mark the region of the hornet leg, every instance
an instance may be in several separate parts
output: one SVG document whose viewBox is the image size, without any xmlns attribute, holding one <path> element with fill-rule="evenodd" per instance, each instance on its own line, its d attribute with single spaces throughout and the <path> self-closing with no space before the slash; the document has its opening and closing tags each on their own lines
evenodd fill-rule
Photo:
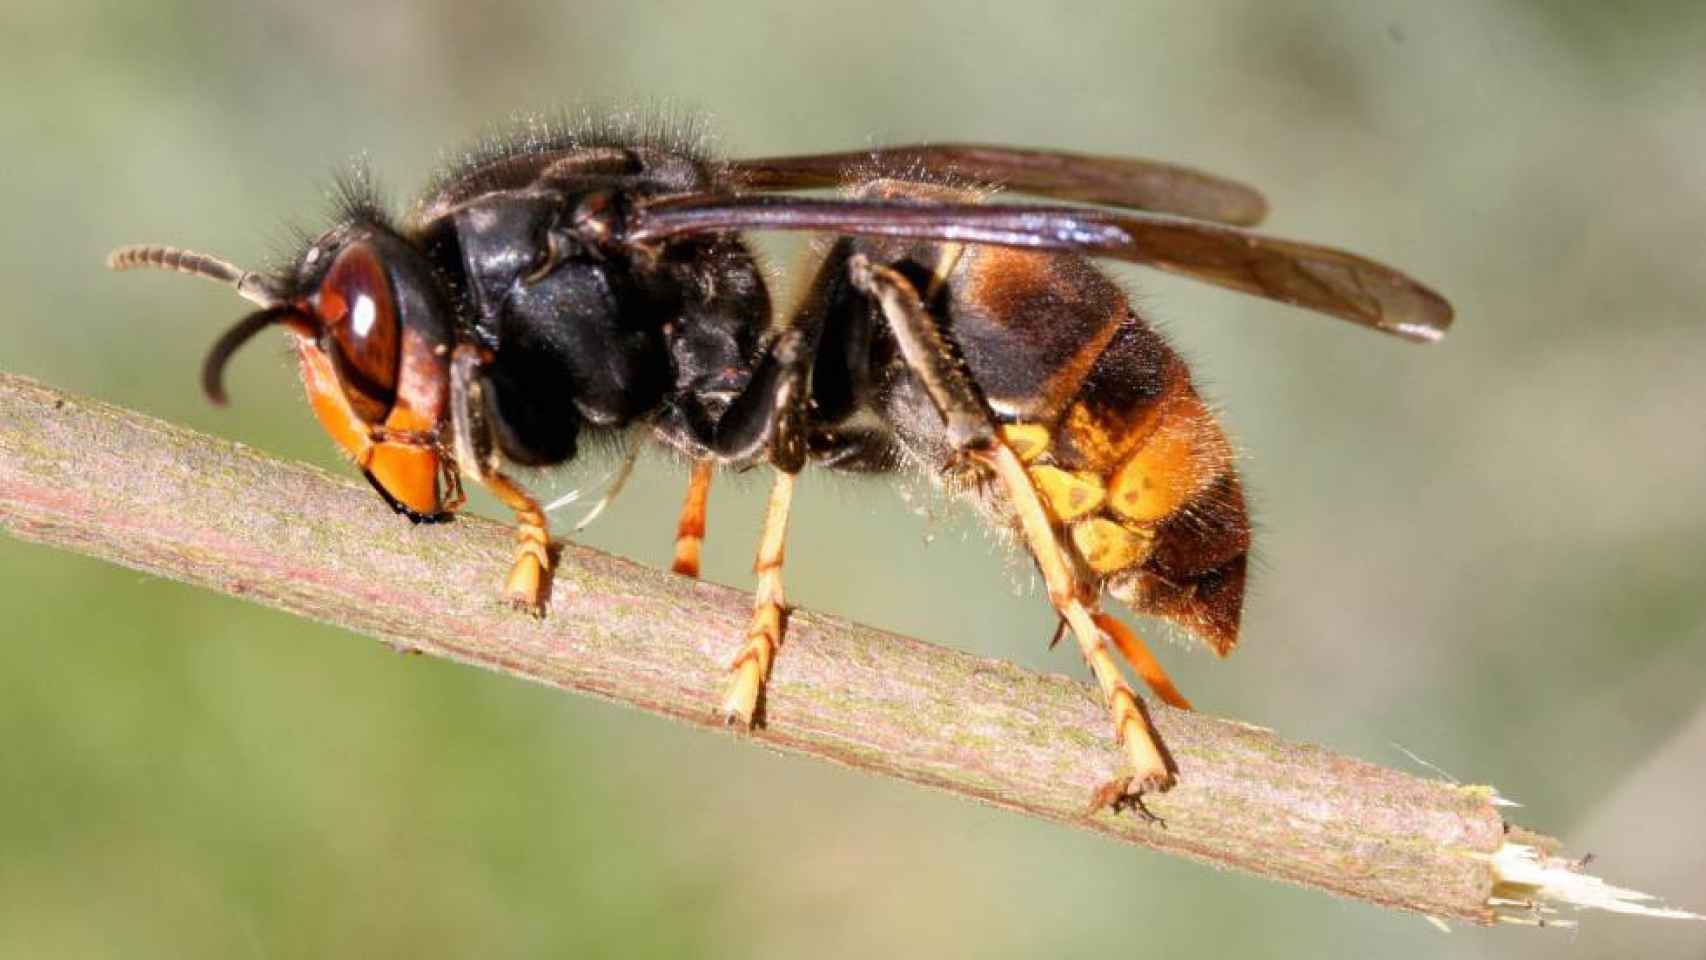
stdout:
<svg viewBox="0 0 1706 960">
<path fill-rule="evenodd" d="M 502 472 L 490 424 L 485 421 L 484 382 L 479 374 L 483 362 L 478 348 L 467 343 L 454 348 L 451 367 L 451 411 L 457 463 L 515 513 L 517 545 L 513 564 L 503 586 L 503 595 L 518 608 L 537 616 L 543 616 L 543 598 L 552 568 L 548 521 L 538 501 L 522 486 Z"/>
<path fill-rule="evenodd" d="M 1176 768 L 1162 746 L 1136 696 L 1114 662 L 1104 634 L 1081 598 L 1083 591 L 1051 517 L 1022 461 L 1000 436 L 992 414 L 952 345 L 948 331 L 928 312 L 913 285 L 900 273 L 856 255 L 848 263 L 853 284 L 879 304 L 906 360 L 943 416 L 950 438 L 959 454 L 992 472 L 1005 489 L 1045 583 L 1051 603 L 1070 628 L 1099 685 L 1118 738 L 1125 748 L 1132 772 L 1096 791 L 1091 810 L 1106 804 L 1118 806 L 1146 790 L 1165 790 L 1174 783 Z"/>
<path fill-rule="evenodd" d="M 703 459 L 694 462 L 686 495 L 679 515 L 672 568 L 673 572 L 697 579 L 700 572 L 701 547 L 706 531 L 707 500 L 714 467 L 713 460 Z"/>
<path fill-rule="evenodd" d="M 777 471 L 766 513 L 754 570 L 758 576 L 753 615 L 745 643 L 731 663 L 732 678 L 718 711 L 729 724 L 748 728 L 761 721 L 760 704 L 769 669 L 783 638 L 787 613 L 781 578 L 785 537 L 795 478 L 806 461 L 805 413 L 806 387 L 817 338 L 817 327 L 809 321 L 786 329 L 770 346 L 746 392 L 730 407 L 709 446 L 717 455 L 738 459 L 764 452 Z M 690 487 L 689 507 L 694 495 Z"/>
<path fill-rule="evenodd" d="M 732 661 L 730 669 L 734 673 L 719 711 L 729 725 L 751 728 L 758 714 L 759 701 L 775 655 L 783 637 L 787 614 L 781 575 L 785 549 L 785 538 L 795 474 L 778 471 L 770 496 L 754 568 L 757 579 L 753 614 L 745 644 Z"/>
</svg>

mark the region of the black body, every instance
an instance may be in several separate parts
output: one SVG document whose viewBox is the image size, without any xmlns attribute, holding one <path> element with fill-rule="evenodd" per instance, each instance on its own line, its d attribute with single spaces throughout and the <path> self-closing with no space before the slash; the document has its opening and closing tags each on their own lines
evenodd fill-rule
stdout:
<svg viewBox="0 0 1706 960">
<path fill-rule="evenodd" d="M 644 252 L 588 243 L 573 221 L 585 203 L 628 204 L 641 197 L 699 191 L 711 186 L 704 165 L 690 157 L 643 147 L 565 147 L 478 159 L 421 204 L 403 231 L 428 256 L 457 305 L 462 335 L 490 354 L 480 373 L 487 383 L 485 417 L 505 458 L 522 465 L 547 466 L 573 458 L 581 429 L 614 430 L 649 421 L 663 440 L 691 455 L 750 460 L 760 449 L 750 433 L 722 427 L 731 404 L 751 385 L 765 327 L 771 308 L 766 286 L 747 247 L 734 235 L 684 238 Z M 767 411 L 750 402 L 741 410 L 741 422 L 764 419 Z"/>
<path fill-rule="evenodd" d="M 420 203 L 400 233 L 429 259 L 457 309 L 460 332 L 489 355 L 479 370 L 486 408 L 479 413 L 502 457 L 528 467 L 561 464 L 576 456 L 580 431 L 617 430 L 645 423 L 657 440 L 689 456 L 741 468 L 765 461 L 795 473 L 809 460 L 840 470 L 890 471 L 902 462 L 902 435 L 917 439 L 918 452 L 952 449 L 931 425 L 942 421 L 926 396 L 908 388 L 907 368 L 876 304 L 852 283 L 847 262 L 855 252 L 879 246 L 929 256 L 935 244 L 843 239 L 830 248 L 807 295 L 788 322 L 775 326 L 765 281 L 747 245 L 733 232 L 691 235 L 642 246 L 587 243 L 587 217 L 620 212 L 649 197 L 727 192 L 715 165 L 675 146 L 530 143 L 473 160 Z M 917 262 L 901 261 L 905 271 L 927 271 Z"/>
</svg>

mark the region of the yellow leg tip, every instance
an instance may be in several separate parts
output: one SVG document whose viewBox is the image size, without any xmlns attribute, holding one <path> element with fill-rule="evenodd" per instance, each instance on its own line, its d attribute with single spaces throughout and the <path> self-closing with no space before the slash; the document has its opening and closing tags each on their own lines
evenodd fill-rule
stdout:
<svg viewBox="0 0 1706 960">
<path fill-rule="evenodd" d="M 1165 792 L 1175 784 L 1176 779 L 1164 757 L 1156 737 L 1149 727 L 1136 718 L 1132 718 L 1121 726 L 1121 736 L 1132 766 L 1134 790 L 1138 792 Z"/>
<path fill-rule="evenodd" d="M 1126 809 L 1132 809 L 1147 822 L 1165 827 L 1165 821 L 1149 809 L 1143 799 L 1145 794 L 1163 791 L 1167 788 L 1132 776 L 1124 776 L 1105 783 L 1094 792 L 1083 816 L 1091 817 L 1106 809 L 1117 815 Z"/>
<path fill-rule="evenodd" d="M 700 575 L 701 563 L 700 541 L 696 539 L 682 538 L 677 541 L 672 567 L 674 573 L 697 579 Z"/>
<path fill-rule="evenodd" d="M 729 685 L 719 710 L 719 714 L 727 725 L 749 730 L 753 727 L 756 714 L 757 701 L 763 680 L 756 657 L 745 657 L 735 665 L 735 675 Z"/>
<path fill-rule="evenodd" d="M 734 674 L 718 712 L 728 725 L 750 729 L 755 725 L 758 700 L 763 690 L 780 637 L 780 610 L 765 604 L 755 614 L 753 624 L 748 633 L 746 642 L 729 667 Z"/>
<path fill-rule="evenodd" d="M 1115 729 L 1124 747 L 1133 772 L 1104 784 L 1093 793 L 1084 815 L 1091 817 L 1107 807 L 1117 814 L 1128 808 L 1132 809 L 1148 822 L 1164 825 L 1164 821 L 1145 806 L 1144 795 L 1163 793 L 1171 789 L 1177 781 L 1151 729 L 1137 715 L 1129 717 Z"/>
<path fill-rule="evenodd" d="M 503 596 L 516 608 L 537 617 L 543 616 L 543 585 L 545 581 L 545 566 L 533 551 L 524 551 L 517 556 L 503 587 Z"/>
</svg>

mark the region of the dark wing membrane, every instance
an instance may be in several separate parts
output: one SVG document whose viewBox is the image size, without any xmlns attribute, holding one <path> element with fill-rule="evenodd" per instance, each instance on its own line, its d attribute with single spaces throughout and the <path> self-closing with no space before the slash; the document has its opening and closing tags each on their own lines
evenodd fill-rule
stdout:
<svg viewBox="0 0 1706 960">
<path fill-rule="evenodd" d="M 1044 197 L 1166 213 L 1245 226 L 1257 224 L 1266 217 L 1267 205 L 1263 195 L 1252 187 L 1181 166 L 1149 160 L 977 144 L 936 144 L 884 147 L 863 151 L 731 161 L 722 168 L 725 181 L 734 187 L 758 190 L 785 190 L 835 187 L 873 176 L 935 180 L 957 177 Z"/>
<path fill-rule="evenodd" d="M 1414 341 L 1438 340 L 1454 318 L 1449 303 L 1429 288 L 1391 267 L 1339 250 L 1272 237 L 1228 226 L 1141 212 L 1122 213 L 1086 208 L 1019 205 L 939 204 L 881 201 L 846 201 L 766 196 L 684 196 L 647 203 L 633 210 L 624 238 L 635 243 L 648 243 L 686 234 L 748 230 L 811 231 L 1078 252 L 1143 264 L 1330 315 Z"/>
</svg>

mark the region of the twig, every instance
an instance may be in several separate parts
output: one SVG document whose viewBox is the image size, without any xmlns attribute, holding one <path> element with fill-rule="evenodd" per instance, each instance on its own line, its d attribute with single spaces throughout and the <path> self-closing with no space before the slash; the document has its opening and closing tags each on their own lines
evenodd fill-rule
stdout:
<svg viewBox="0 0 1706 960">
<path fill-rule="evenodd" d="M 742 638 L 751 601 L 742 591 L 687 579 L 565 544 L 547 618 L 542 623 L 510 611 L 495 594 L 511 553 L 507 529 L 472 517 L 449 526 L 412 527 L 391 514 L 366 487 L 106 404 L 71 397 L 21 378 L 0 374 L 0 522 L 15 535 L 240 596 L 412 649 L 599 696 L 711 728 L 729 657 Z M 1492 790 L 1426 780 L 1286 741 L 1260 728 L 1153 705 L 1154 721 L 1180 766 L 1181 785 L 1146 802 L 1164 825 L 1127 813 L 1085 815 L 1086 800 L 1119 763 L 1096 695 L 1087 686 L 801 610 L 795 613 L 770 688 L 760 743 L 929 786 L 1161 851 L 1434 917 L 1479 923 L 1539 920 L 1570 874 L 1553 841 L 1506 826 Z M 1633 902 L 1599 887 L 1595 897 L 1628 908 Z"/>
</svg>

